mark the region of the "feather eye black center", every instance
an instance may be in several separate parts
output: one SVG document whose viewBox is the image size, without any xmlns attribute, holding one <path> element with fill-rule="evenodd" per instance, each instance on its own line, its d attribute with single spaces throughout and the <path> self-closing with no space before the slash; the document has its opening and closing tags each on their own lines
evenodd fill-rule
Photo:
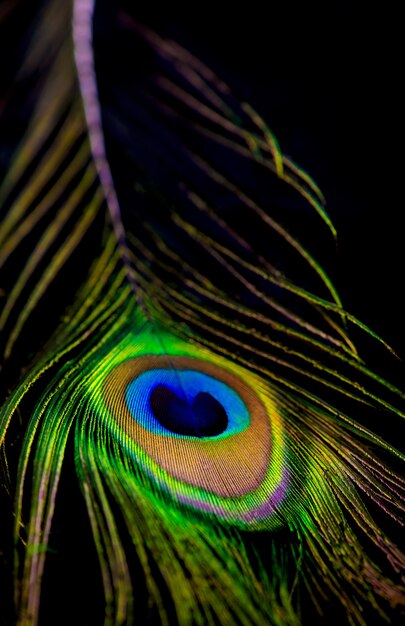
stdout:
<svg viewBox="0 0 405 626">
<path fill-rule="evenodd" d="M 150 394 L 149 401 L 152 412 L 161 425 L 172 432 L 183 435 L 202 437 L 216 436 L 225 431 L 228 425 L 228 417 L 222 404 L 209 393 L 205 392 L 198 392 L 190 402 L 180 397 L 176 392 L 162 384 L 157 384 Z"/>
</svg>

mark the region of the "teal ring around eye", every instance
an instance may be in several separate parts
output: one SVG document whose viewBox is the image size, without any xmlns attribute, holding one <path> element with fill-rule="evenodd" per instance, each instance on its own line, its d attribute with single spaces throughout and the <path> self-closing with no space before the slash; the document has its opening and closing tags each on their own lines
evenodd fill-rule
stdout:
<svg viewBox="0 0 405 626">
<path fill-rule="evenodd" d="M 228 417 L 228 426 L 224 432 L 214 438 L 223 438 L 231 436 L 244 430 L 250 425 L 250 419 L 248 409 L 238 393 L 225 383 L 217 380 L 211 376 L 194 370 L 173 370 L 157 368 L 144 371 L 128 384 L 126 390 L 126 402 L 132 416 L 142 427 L 153 433 L 173 437 L 183 437 L 187 435 L 180 435 L 165 428 L 156 418 L 150 406 L 149 399 L 151 392 L 157 385 L 161 384 L 170 389 L 180 397 L 184 397 L 190 403 L 197 394 L 203 392 L 208 393 L 222 405 Z"/>
</svg>

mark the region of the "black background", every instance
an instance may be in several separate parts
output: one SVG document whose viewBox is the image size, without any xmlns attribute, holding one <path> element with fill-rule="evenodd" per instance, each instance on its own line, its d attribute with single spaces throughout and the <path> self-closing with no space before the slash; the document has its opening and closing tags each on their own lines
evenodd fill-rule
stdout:
<svg viewBox="0 0 405 626">
<path fill-rule="evenodd" d="M 338 247 L 330 246 L 335 272 L 332 276 L 339 289 L 346 307 L 385 338 L 400 354 L 405 355 L 403 324 L 404 310 L 402 288 L 403 244 L 402 213 L 403 209 L 402 164 L 403 125 L 400 114 L 400 40 L 397 32 L 398 16 L 378 9 L 363 8 L 356 2 L 329 2 L 322 9 L 306 3 L 285 5 L 249 3 L 243 9 L 220 12 L 206 5 L 190 8 L 175 16 L 169 12 L 151 15 L 146 12 L 145 19 L 170 35 L 179 36 L 184 44 L 198 53 L 260 112 L 278 138 L 282 150 L 313 176 L 326 196 L 328 210 L 338 230 Z"/>
</svg>

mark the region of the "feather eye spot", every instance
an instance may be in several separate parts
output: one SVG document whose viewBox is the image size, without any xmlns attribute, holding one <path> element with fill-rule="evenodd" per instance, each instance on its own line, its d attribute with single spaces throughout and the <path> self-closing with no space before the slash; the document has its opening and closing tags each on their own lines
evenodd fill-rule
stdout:
<svg viewBox="0 0 405 626">
<path fill-rule="evenodd" d="M 223 366 L 201 358 L 173 355 L 143 354 L 137 357 L 128 358 L 115 365 L 106 376 L 103 387 L 103 398 L 110 415 L 119 428 L 118 435 L 131 451 L 135 463 L 140 464 L 150 477 L 180 502 L 204 511 L 213 510 L 228 521 L 246 526 L 269 517 L 274 511 L 273 505 L 269 507 L 269 496 L 284 479 L 280 418 L 275 406 L 256 384 L 256 379 L 248 376 L 239 368 Z"/>
</svg>

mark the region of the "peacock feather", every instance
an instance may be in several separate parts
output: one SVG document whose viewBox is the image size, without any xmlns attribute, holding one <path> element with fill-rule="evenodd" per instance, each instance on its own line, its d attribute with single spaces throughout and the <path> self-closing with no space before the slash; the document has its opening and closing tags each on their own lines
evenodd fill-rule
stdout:
<svg viewBox="0 0 405 626">
<path fill-rule="evenodd" d="M 400 475 L 401 452 L 374 432 L 376 419 L 395 420 L 404 415 L 402 391 L 367 367 L 352 338 L 389 352 L 383 340 L 344 309 L 334 285 L 311 251 L 317 238 L 337 238 L 320 190 L 309 176 L 282 152 L 271 130 L 251 105 L 239 100 L 216 74 L 183 47 L 138 23 L 131 10 L 87 0 L 47 1 L 37 11 L 31 42 L 14 89 L 28 111 L 30 122 L 10 163 L 1 186 L 0 264 L 3 269 L 3 305 L 0 318 L 3 341 L 4 401 L 0 416 L 3 502 L 0 518 L 3 530 L 5 577 L 13 568 L 15 621 L 20 626 L 50 623 L 47 569 L 59 561 L 53 548 L 84 503 L 88 514 L 79 533 L 92 538 L 99 565 L 77 553 L 76 565 L 92 587 L 103 590 L 103 600 L 82 609 L 68 590 L 64 603 L 75 605 L 76 624 L 228 624 L 288 626 L 327 621 L 361 626 L 398 618 L 404 605 L 403 556 L 396 544 L 404 508 L 404 483 Z M 300 208 L 313 233 L 307 243 L 298 236 L 291 207 Z M 111 50 L 126 59 L 125 67 L 107 62 Z M 75 495 L 73 508 L 64 509 L 64 487 Z M 17 6 L 11 1 L 3 19 L 4 29 Z M 77 572 L 58 572 L 61 586 Z M 65 623 L 62 605 L 57 623 Z"/>
</svg>

